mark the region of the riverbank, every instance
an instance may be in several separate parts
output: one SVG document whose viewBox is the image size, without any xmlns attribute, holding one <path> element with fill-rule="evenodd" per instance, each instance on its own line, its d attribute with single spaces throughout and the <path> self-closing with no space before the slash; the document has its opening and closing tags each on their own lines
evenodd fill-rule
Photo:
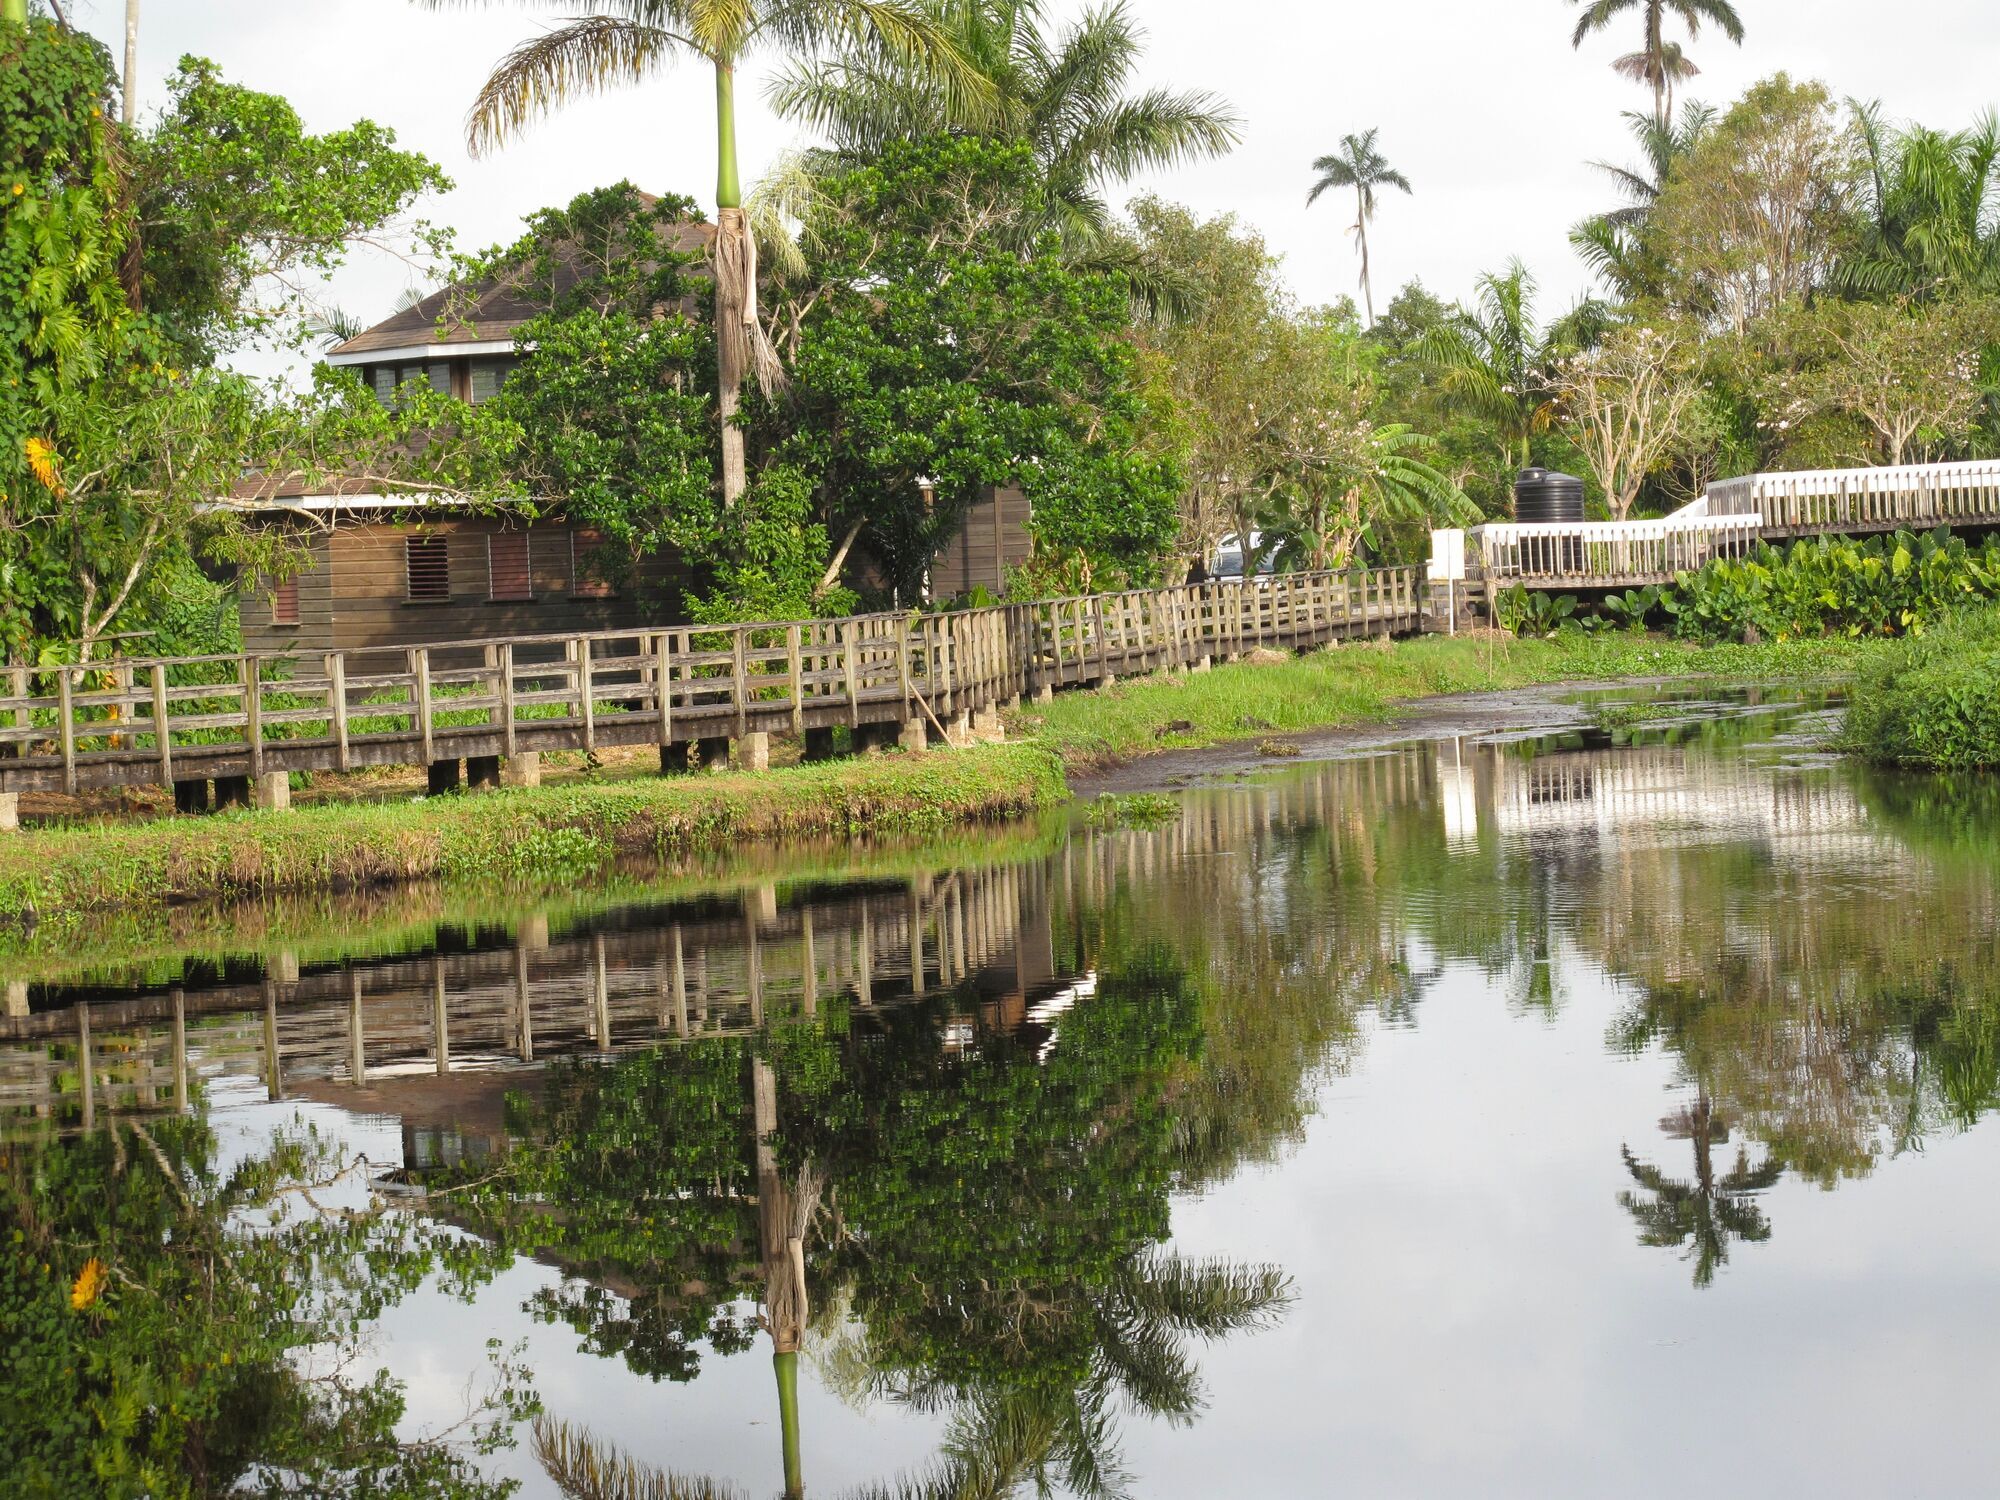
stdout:
<svg viewBox="0 0 2000 1500">
<path fill-rule="evenodd" d="M 250 813 L 39 830 L 0 840 L 0 920 L 62 932 L 105 912 L 155 912 L 187 903 L 371 889 L 430 882 L 544 885 L 601 878 L 619 858 L 784 839 L 921 832 L 1003 819 L 1062 802 L 1068 795 L 1067 778 L 1154 752 L 1386 722 L 1416 699 L 1565 683 L 1686 676 L 1781 679 L 1851 672 L 1875 648 L 1841 641 L 1706 648 L 1624 633 L 1526 642 L 1492 633 L 1340 648 L 1220 666 L 1207 673 L 1127 681 L 1033 706 L 1013 716 L 1010 729 L 1025 742 L 916 756 L 899 753 L 741 774 L 587 781 L 418 801 L 322 804 L 275 814 Z"/>
<path fill-rule="evenodd" d="M 627 780 L 501 791 L 401 803 L 344 804 L 25 833 L 0 841 L 0 920 L 60 924 L 112 910 L 156 909 L 173 904 L 322 891 L 348 891 L 432 881 L 548 884 L 594 879 L 621 857 L 748 842 L 862 833 L 917 832 L 1010 818 L 1063 800 L 1067 791 L 1056 759 L 1036 745 L 995 745 L 960 754 L 893 755 L 745 773 Z"/>
</svg>

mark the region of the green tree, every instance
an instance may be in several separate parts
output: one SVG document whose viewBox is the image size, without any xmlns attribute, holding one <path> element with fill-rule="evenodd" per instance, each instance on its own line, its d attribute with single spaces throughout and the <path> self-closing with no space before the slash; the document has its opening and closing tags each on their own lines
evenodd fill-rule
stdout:
<svg viewBox="0 0 2000 1500">
<path fill-rule="evenodd" d="M 876 37 L 828 57 L 797 61 L 773 86 L 772 101 L 780 113 L 823 130 L 839 165 L 867 162 L 893 143 L 923 139 L 947 128 L 1031 143 L 1043 182 L 1041 213 L 1022 227 L 1029 236 L 1054 227 L 1073 253 L 1101 252 L 1114 227 L 1106 190 L 1135 176 L 1226 152 L 1238 142 L 1240 121 L 1231 106 L 1207 91 L 1129 90 L 1142 56 L 1144 35 L 1124 0 L 1092 7 L 1059 32 L 1050 32 L 1042 0 L 924 0 L 926 13 L 991 87 L 992 100 L 968 113 L 962 95 Z"/>
<path fill-rule="evenodd" d="M 1647 251 L 1664 270 L 1664 295 L 1675 311 L 1720 328 L 1740 331 L 1761 316 L 1824 287 L 1855 236 L 1860 167 L 1855 144 L 1822 84 L 1794 82 L 1782 73 L 1754 85 L 1683 158 L 1646 216 Z"/>
<path fill-rule="evenodd" d="M 1627 112 L 1625 117 L 1644 157 L 1637 167 L 1598 162 L 1593 165 L 1610 177 L 1626 201 L 1616 208 L 1580 222 L 1571 232 L 1570 239 L 1579 256 L 1625 300 L 1662 295 L 1664 271 L 1652 254 L 1644 232 L 1648 216 L 1675 171 L 1714 126 L 1718 111 L 1695 100 L 1683 104 L 1678 122 L 1665 123 L 1643 112 Z"/>
<path fill-rule="evenodd" d="M 646 81 L 681 58 L 699 59 L 712 71 L 715 92 L 717 159 L 717 235 L 714 258 L 716 356 L 721 450 L 721 494 L 725 508 L 733 507 L 747 485 L 742 429 L 737 420 L 743 383 L 754 370 L 767 387 L 777 378 L 775 363 L 757 314 L 757 249 L 744 217 L 736 138 L 735 85 L 738 67 L 764 48 L 794 55 L 871 38 L 897 57 L 931 72 L 940 87 L 970 113 L 983 105 L 990 91 L 946 34 L 925 14 L 903 0 L 594 0 L 588 12 L 523 43 L 498 63 L 472 106 L 467 129 L 468 146 L 475 154 L 502 144 L 542 114 L 600 88 Z M 456 0 L 420 0 L 436 9 Z"/>
<path fill-rule="evenodd" d="M 1151 580 L 1174 537 L 1175 465 L 1140 446 L 1144 402 L 1136 352 L 1127 337 L 1129 296 L 1123 277 L 1075 268 L 1051 232 L 1022 246 L 1013 229 L 1040 216 L 1040 172 L 1028 144 L 943 138 L 889 147 L 878 161 L 827 180 L 811 230 L 821 246 L 808 279 L 785 287 L 774 315 L 786 327 L 795 380 L 785 399 L 762 410 L 757 430 L 771 461 L 809 474 L 828 533 L 841 538 L 824 580 L 830 586 L 850 548 L 859 544 L 906 599 L 916 598 L 931 557 L 984 486 L 1017 484 L 1031 499 L 1035 577 L 1051 584 Z"/>
<path fill-rule="evenodd" d="M 1316 158 L 1311 167 L 1318 176 L 1307 198 L 1308 207 L 1329 189 L 1354 188 L 1358 214 L 1352 227 L 1360 260 L 1360 284 L 1369 325 L 1374 323 L 1367 228 L 1375 212 L 1377 189 L 1396 187 L 1408 194 L 1413 190 L 1406 176 L 1389 165 L 1375 145 L 1379 130 L 1371 128 L 1361 134 L 1343 136 L 1339 151 Z"/>
<path fill-rule="evenodd" d="M 1745 33 L 1741 20 L 1730 0 L 1574 0 L 1585 7 L 1572 35 L 1573 48 L 1579 48 L 1592 33 L 1605 29 L 1627 12 L 1640 11 L 1644 27 L 1641 49 L 1618 58 L 1612 66 L 1622 75 L 1647 86 L 1654 92 L 1654 119 L 1663 125 L 1671 119 L 1673 86 L 1700 71 L 1676 43 L 1665 38 L 1664 25 L 1668 12 L 1677 15 L 1687 27 L 1690 37 L 1696 37 L 1704 20 L 1717 26 L 1729 40 L 1740 45 Z"/>
<path fill-rule="evenodd" d="M 1727 1261 L 1731 1241 L 1762 1242 L 1770 1238 L 1769 1220 L 1754 1199 L 1778 1181 L 1783 1166 L 1771 1158 L 1753 1168 L 1745 1150 L 1739 1150 L 1734 1166 L 1718 1175 L 1713 1160 L 1713 1146 L 1727 1142 L 1730 1128 L 1716 1114 L 1706 1092 L 1698 1090 L 1696 1104 L 1661 1122 L 1664 1132 L 1693 1142 L 1694 1174 L 1690 1181 L 1679 1181 L 1635 1157 L 1628 1146 L 1620 1150 L 1629 1175 L 1642 1192 L 1621 1191 L 1618 1201 L 1639 1223 L 1641 1244 L 1672 1249 L 1685 1245 L 1684 1258 L 1691 1260 L 1693 1285 L 1701 1289 L 1711 1285 L 1716 1270 Z"/>
</svg>

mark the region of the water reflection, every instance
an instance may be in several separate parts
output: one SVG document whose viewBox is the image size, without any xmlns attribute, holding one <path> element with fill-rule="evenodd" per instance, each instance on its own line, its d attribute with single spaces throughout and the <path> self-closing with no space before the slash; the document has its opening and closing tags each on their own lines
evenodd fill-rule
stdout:
<svg viewBox="0 0 2000 1500">
<path fill-rule="evenodd" d="M 1471 993 L 1551 1036 L 1586 1035 L 1596 1070 L 1649 1066 L 1669 1101 L 1581 1122 L 1605 1171 L 1594 1196 L 1552 1209 L 1584 1244 L 1609 1226 L 1652 1294 L 1721 1289 L 1810 1223 L 1785 1183 L 1833 1190 L 1976 1127 L 2000 1089 L 1994 860 L 1961 789 L 1872 778 L 1801 755 L 1786 714 L 1732 712 L 1612 735 L 1445 741 L 1185 793 L 1167 826 L 1075 830 L 1008 858 L 715 888 L 699 896 L 570 902 L 555 917 L 447 918 L 392 953 L 358 935 L 352 957 L 152 960 L 143 983 L 78 988 L 49 973 L 10 991 L 0 1078 L 16 1222 L 45 1225 L 61 1182 L 132 1171 L 142 1134 L 201 1133 L 256 1097 L 397 1122 L 399 1158 L 365 1166 L 396 1224 L 424 1227 L 390 1278 L 406 1289 L 440 1263 L 510 1337 L 567 1337 L 601 1372 L 697 1403 L 718 1366 L 768 1355 L 766 1440 L 721 1455 L 682 1434 L 644 1462 L 794 1495 L 855 1476 L 829 1416 L 804 1417 L 801 1387 L 910 1432 L 895 1444 L 912 1494 L 1177 1492 L 1154 1432 L 1193 1425 L 1224 1394 L 1203 1368 L 1236 1345 L 1289 1349 L 1340 1290 L 1260 1253 L 1206 1255 L 1180 1245 L 1179 1216 L 1209 1195 L 1242 1195 L 1337 1239 L 1376 1235 L 1303 1175 L 1306 1149 L 1367 1129 L 1366 1115 L 1328 1115 L 1329 1100 L 1395 1098 L 1389 1080 L 1353 1094 L 1383 1048 L 1449 1048 Z M 157 1225 L 84 1218 L 34 1241 L 56 1269 L 10 1273 L 56 1312 L 89 1255 L 139 1285 Z M 548 1475 L 587 1466 L 644 1440 L 570 1395 L 531 1445 Z M 283 1199 L 316 1169 L 274 1140 L 246 1180 Z M 1559 1052 L 1513 1054 L 1518 1098 L 1583 1074 Z M 220 1231 L 268 1211 L 268 1201 L 220 1192 L 177 1210 Z M 494 1275 L 507 1265 L 543 1268 L 526 1298 L 501 1307 Z M 318 1285 L 323 1250 L 273 1248 L 299 1285 Z M 174 1380 L 156 1362 L 108 1381 Z M 1478 1247 L 1465 1244 L 1456 1275 L 1478 1282 Z M 191 1157 L 185 1181 L 227 1176 Z"/>
</svg>

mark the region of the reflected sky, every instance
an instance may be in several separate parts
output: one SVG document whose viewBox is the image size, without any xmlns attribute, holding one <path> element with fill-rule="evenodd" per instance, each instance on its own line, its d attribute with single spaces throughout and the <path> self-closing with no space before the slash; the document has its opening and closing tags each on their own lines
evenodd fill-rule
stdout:
<svg viewBox="0 0 2000 1500">
<path fill-rule="evenodd" d="M 273 927 L 233 952 L 159 950 L 65 973 L 45 956 L 9 992 L 0 1099 L 16 1164 L 184 1107 L 207 1117 L 222 1165 L 253 1160 L 296 1117 L 367 1159 L 391 1203 L 517 1252 L 463 1297 L 426 1282 L 371 1323 L 369 1354 L 406 1386 L 408 1431 L 451 1425 L 495 1338 L 516 1345 L 544 1408 L 647 1462 L 777 1495 L 786 1476 L 768 1315 L 787 1233 L 767 1205 L 790 1203 L 808 1301 L 796 1424 L 806 1491 L 831 1496 L 920 1471 L 992 1414 L 1091 1410 L 1097 1477 L 1132 1494 L 1669 1495 L 1718 1473 L 1731 1493 L 1985 1494 L 2000 1442 L 1986 1436 L 2000 1381 L 1979 1333 L 2000 1309 L 2000 1139 L 1987 1117 L 2000 1075 L 2000 886 L 1985 786 L 1877 777 L 1815 753 L 1823 705 L 1736 696 L 1610 706 L 1571 735 L 1436 741 L 1181 789 L 1167 818 L 1144 806 L 996 836 L 993 855 L 819 851 L 801 879 L 763 868 L 434 913 L 386 932 Z M 1015 1477 L 1088 1490 L 1052 1425 Z M 648 1297 L 694 1332 L 641 1359 L 630 1313 Z M 554 1496 L 525 1434 L 482 1470 Z"/>
</svg>

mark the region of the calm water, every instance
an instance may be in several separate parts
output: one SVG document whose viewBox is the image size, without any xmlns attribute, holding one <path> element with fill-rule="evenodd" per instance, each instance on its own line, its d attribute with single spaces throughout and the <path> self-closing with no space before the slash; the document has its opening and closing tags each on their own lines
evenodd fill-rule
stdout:
<svg viewBox="0 0 2000 1500">
<path fill-rule="evenodd" d="M 1447 739 L 1184 789 L 1149 827 L 1079 816 L 931 850 L 813 851 L 784 866 L 675 872 L 541 905 L 296 909 L 80 939 L 72 956 L 17 956 L 1 1061 L 18 1395 L 74 1403 L 71 1362 L 99 1354 L 97 1423 L 49 1439 L 20 1473 L 149 1425 L 102 1393 L 193 1381 L 169 1349 L 230 1349 L 260 1376 L 224 1389 L 201 1450 L 210 1478 L 341 1467 L 332 1428 L 310 1404 L 382 1367 L 407 1403 L 348 1408 L 409 1438 L 494 1424 L 472 1474 L 552 1496 L 524 1403 L 645 1461 L 759 1497 L 783 1491 L 787 1432 L 810 1494 L 1077 1492 L 1139 1495 L 1680 1496 L 1694 1483 L 1729 1494 L 1978 1496 L 1994 1492 L 1999 1314 L 2000 858 L 1983 789 L 1872 776 L 1815 753 L 1822 712 L 1729 699 L 1609 732 Z M 309 1316 L 353 1340 L 286 1354 L 271 1328 Z M 92 1252 L 113 1272 L 101 1293 L 72 1280 Z M 420 1451 L 408 1480 L 418 1493 L 447 1480 Z M 796 1343 L 796 1419 L 779 1394 Z"/>
</svg>

